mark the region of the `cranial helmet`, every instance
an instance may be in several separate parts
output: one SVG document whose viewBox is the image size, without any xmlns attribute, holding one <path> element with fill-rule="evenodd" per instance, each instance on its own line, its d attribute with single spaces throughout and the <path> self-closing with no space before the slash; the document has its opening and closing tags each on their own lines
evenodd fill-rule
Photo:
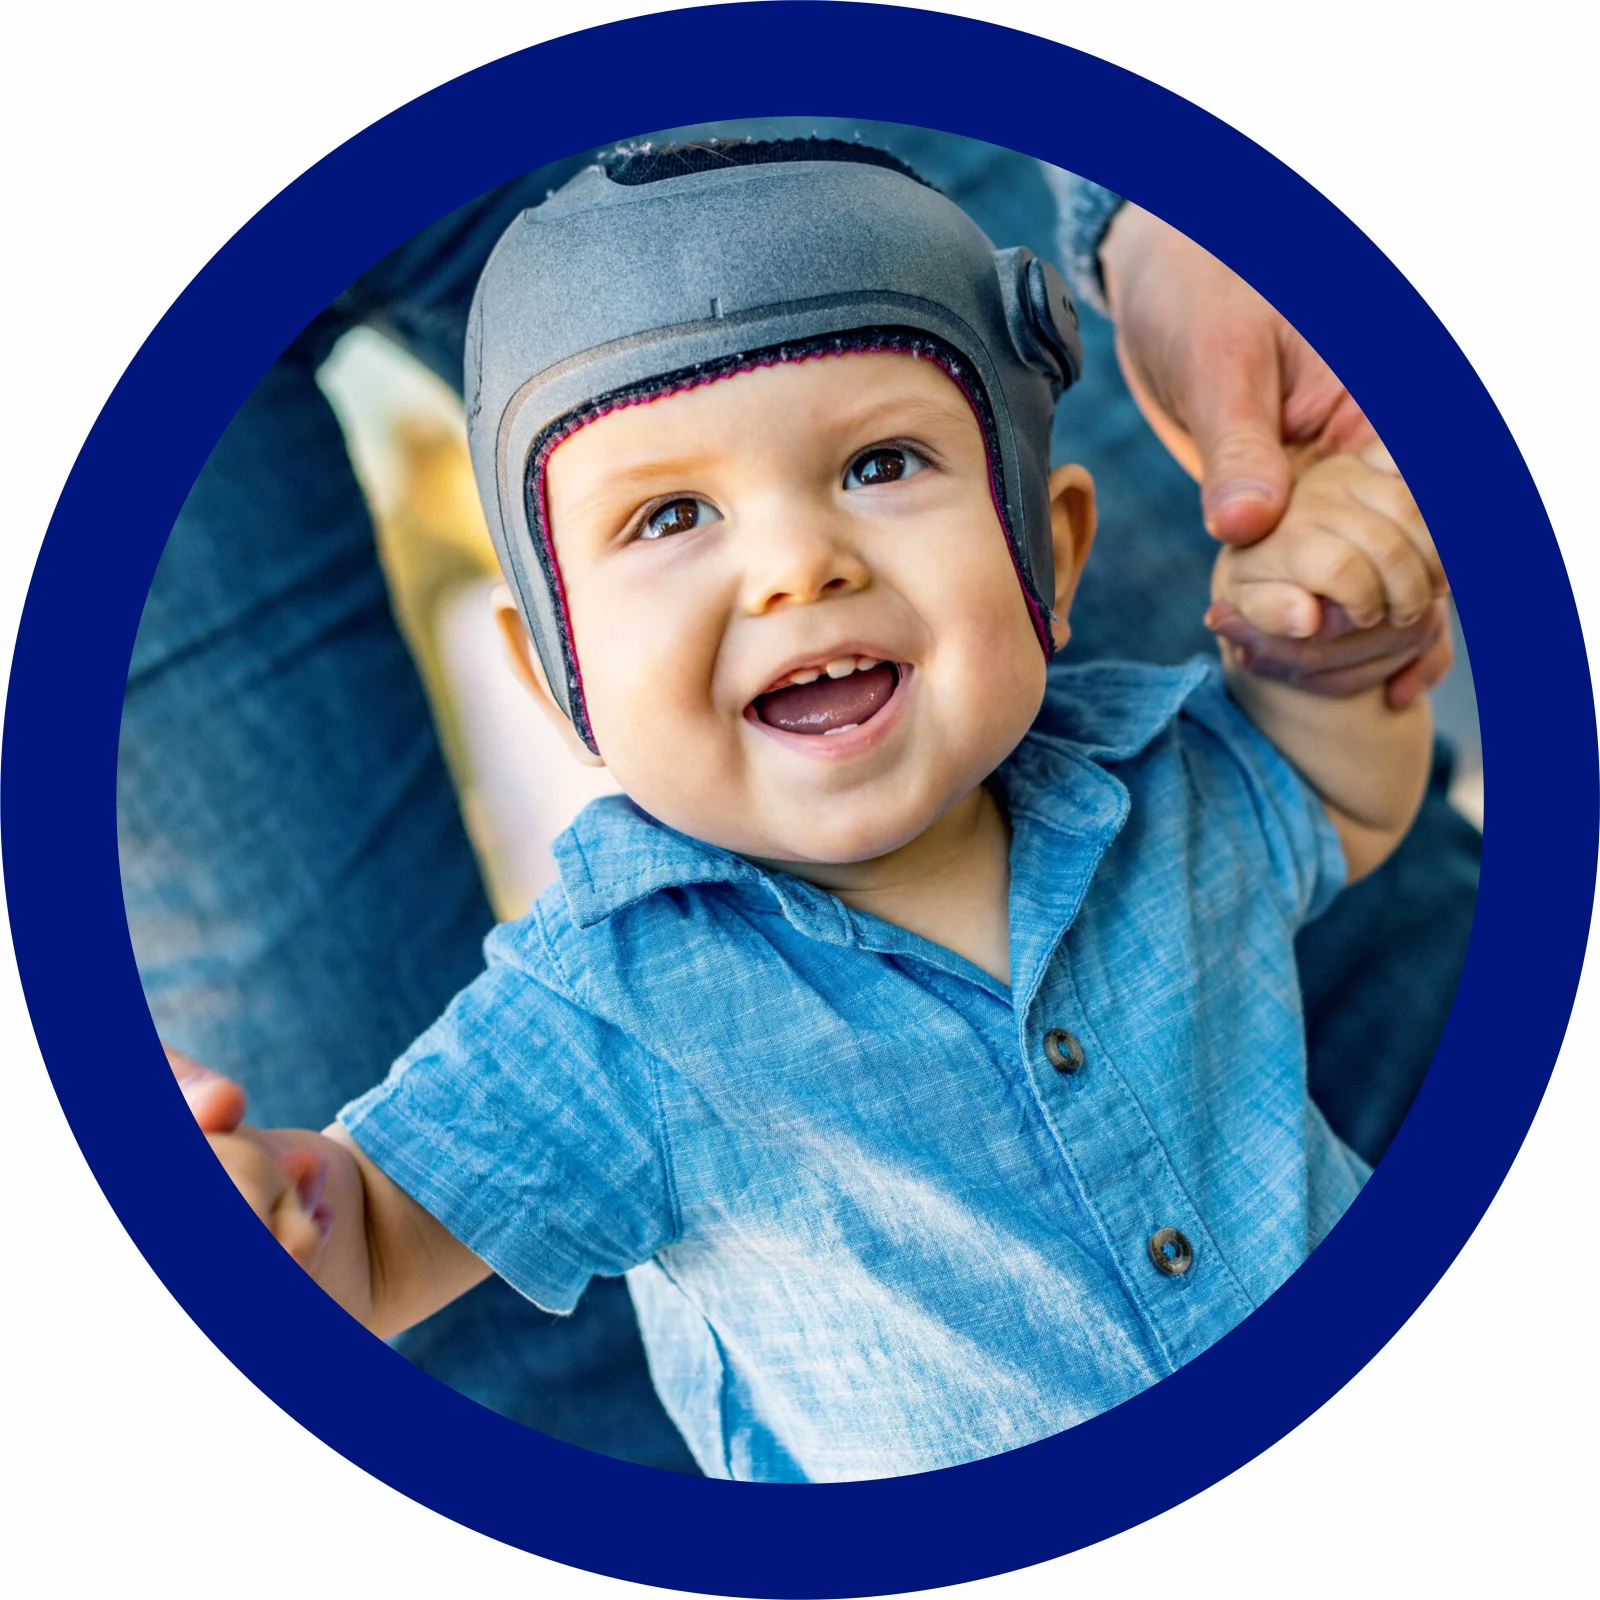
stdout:
<svg viewBox="0 0 1600 1600">
<path fill-rule="evenodd" d="M 486 265 L 472 302 L 466 348 L 468 426 L 475 472 L 494 544 L 558 703 L 591 749 L 594 745 L 545 502 L 544 466 L 552 449 L 576 429 L 611 411 L 761 366 L 844 351 L 900 351 L 936 361 L 964 390 L 984 434 L 994 500 L 1042 648 L 1049 657 L 1054 574 L 1048 495 L 1049 439 L 1055 401 L 1082 369 L 1076 310 L 1057 270 L 1022 247 L 998 250 L 962 210 L 885 152 L 833 140 L 641 147 L 585 171 L 509 225 Z"/>
</svg>

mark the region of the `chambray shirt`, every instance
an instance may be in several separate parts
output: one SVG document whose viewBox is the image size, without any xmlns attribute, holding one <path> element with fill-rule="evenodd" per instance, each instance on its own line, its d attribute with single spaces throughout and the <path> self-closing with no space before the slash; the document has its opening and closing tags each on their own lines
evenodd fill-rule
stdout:
<svg viewBox="0 0 1600 1600">
<path fill-rule="evenodd" d="M 487 970 L 342 1121 L 377 1164 L 492 1267 L 544 1308 L 570 1310 L 593 1275 L 628 1273 L 657 1389 L 706 1473 L 741 1480 L 836 1481 L 932 1469 L 1013 1448 L 1071 1426 L 1157 1381 L 1237 1324 L 1296 1268 L 1356 1194 L 1368 1171 L 1309 1101 L 1292 937 L 1344 880 L 1340 846 L 1312 792 L 1227 697 L 1214 662 L 1173 669 L 1103 665 L 1056 672 L 1036 727 L 990 781 L 1011 822 L 1010 988 L 954 953 L 805 884 L 669 830 L 620 797 L 593 803 L 556 845 L 560 879 L 524 919 L 489 936 Z M 1162 1228 L 1181 1232 L 1191 1259 L 1181 1276 L 1159 1270 L 1150 1241 Z"/>
</svg>

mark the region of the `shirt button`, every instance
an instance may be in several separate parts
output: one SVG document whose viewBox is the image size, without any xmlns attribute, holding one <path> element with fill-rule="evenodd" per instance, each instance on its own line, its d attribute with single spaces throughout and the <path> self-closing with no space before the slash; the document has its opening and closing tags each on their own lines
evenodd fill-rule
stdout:
<svg viewBox="0 0 1600 1600">
<path fill-rule="evenodd" d="M 1193 1265 L 1194 1253 L 1190 1242 L 1182 1232 L 1170 1227 L 1163 1227 L 1151 1234 L 1148 1240 L 1148 1250 L 1151 1261 L 1164 1276 L 1177 1277 L 1186 1274 Z"/>
<path fill-rule="evenodd" d="M 1073 1075 L 1083 1066 L 1085 1057 L 1081 1043 L 1070 1031 L 1055 1027 L 1045 1033 L 1043 1043 L 1045 1054 L 1051 1066 L 1064 1075 Z"/>
</svg>

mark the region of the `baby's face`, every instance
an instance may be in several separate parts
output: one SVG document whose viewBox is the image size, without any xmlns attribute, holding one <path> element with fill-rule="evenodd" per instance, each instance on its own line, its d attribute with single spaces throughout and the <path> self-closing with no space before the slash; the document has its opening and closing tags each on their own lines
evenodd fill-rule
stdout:
<svg viewBox="0 0 1600 1600">
<path fill-rule="evenodd" d="M 548 506 L 595 743 L 624 791 L 649 813 L 681 832 L 745 855 L 798 863 L 843 863 L 878 857 L 908 842 L 984 780 L 1024 736 L 1043 698 L 1045 663 L 991 496 L 983 437 L 965 397 L 937 365 L 902 354 L 847 354 L 758 369 L 601 417 L 559 444 L 547 463 Z M 1063 614 L 1082 553 L 1058 505 L 1058 610 Z"/>
</svg>

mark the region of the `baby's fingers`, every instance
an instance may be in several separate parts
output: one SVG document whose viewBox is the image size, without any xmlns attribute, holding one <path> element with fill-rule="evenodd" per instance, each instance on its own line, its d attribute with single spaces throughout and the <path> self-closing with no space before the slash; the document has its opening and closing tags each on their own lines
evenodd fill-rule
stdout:
<svg viewBox="0 0 1600 1600">
<path fill-rule="evenodd" d="M 167 1059 L 189 1107 L 203 1131 L 209 1134 L 231 1132 L 243 1121 L 246 1104 L 244 1091 L 237 1083 L 211 1070 L 171 1047 L 163 1045 Z"/>
<path fill-rule="evenodd" d="M 308 1198 L 304 1184 L 294 1184 L 280 1199 L 269 1222 L 270 1229 L 281 1246 L 303 1267 L 309 1266 L 330 1232 L 328 1215 L 320 1200 L 322 1177 L 319 1160 L 315 1184 L 315 1198 Z"/>
<path fill-rule="evenodd" d="M 1340 510 L 1336 526 L 1307 521 L 1282 524 L 1278 534 L 1249 549 L 1225 552 L 1220 570 L 1224 593 L 1244 610 L 1240 597 L 1249 586 L 1260 583 L 1290 584 L 1343 606 L 1358 627 L 1365 628 L 1386 621 L 1405 627 L 1421 615 L 1432 597 L 1431 583 L 1421 556 L 1401 530 L 1385 516 L 1348 501 Z"/>
<path fill-rule="evenodd" d="M 1298 585 L 1280 580 L 1265 579 L 1237 584 L 1228 595 L 1234 608 L 1250 625 L 1264 634 L 1297 640 L 1308 639 L 1317 633 L 1322 621 L 1323 608 L 1317 597 Z"/>
<path fill-rule="evenodd" d="M 1442 573 L 1436 573 L 1437 558 L 1429 541 L 1425 548 L 1384 511 L 1364 505 L 1340 511 L 1335 533 L 1357 551 L 1357 561 L 1363 558 L 1377 578 L 1382 592 L 1374 609 L 1358 611 L 1345 602 L 1358 626 L 1373 626 L 1386 621 L 1396 627 L 1409 627 L 1420 619 L 1442 591 Z M 1329 558 L 1341 573 L 1349 568 L 1330 549 Z M 1319 590 L 1333 600 L 1344 600 L 1338 592 Z M 1334 534 L 1335 529 L 1318 530 Z"/>
<path fill-rule="evenodd" d="M 270 1151 L 247 1132 L 245 1134 L 212 1136 L 209 1141 L 214 1153 L 232 1182 L 260 1220 L 270 1226 L 273 1214 L 285 1194 L 294 1188 L 293 1181 Z"/>
<path fill-rule="evenodd" d="M 1299 619 L 1300 613 L 1291 591 L 1322 597 L 1343 606 L 1356 626 L 1366 628 L 1385 618 L 1388 600 L 1382 575 L 1360 546 L 1326 528 L 1302 524 L 1290 529 L 1287 523 L 1257 546 L 1224 551 L 1218 559 L 1213 595 L 1230 600 L 1263 631 L 1304 636 L 1299 631 L 1273 626 L 1266 619 L 1275 613 Z"/>
<path fill-rule="evenodd" d="M 320 1248 L 328 1233 L 328 1216 L 321 1202 L 326 1163 L 314 1151 L 296 1148 L 275 1151 L 250 1133 L 212 1137 L 211 1146 L 229 1177 L 253 1211 L 301 1266 L 307 1265 Z"/>
<path fill-rule="evenodd" d="M 1449 587 L 1436 547 L 1409 489 L 1390 463 L 1387 471 L 1352 472 L 1347 481 L 1347 492 L 1354 501 L 1397 529 L 1414 552 L 1426 575 L 1429 602 L 1444 597 Z M 1360 454 L 1362 464 L 1374 465 L 1377 457 L 1389 460 L 1381 445 L 1373 445 Z"/>
</svg>

